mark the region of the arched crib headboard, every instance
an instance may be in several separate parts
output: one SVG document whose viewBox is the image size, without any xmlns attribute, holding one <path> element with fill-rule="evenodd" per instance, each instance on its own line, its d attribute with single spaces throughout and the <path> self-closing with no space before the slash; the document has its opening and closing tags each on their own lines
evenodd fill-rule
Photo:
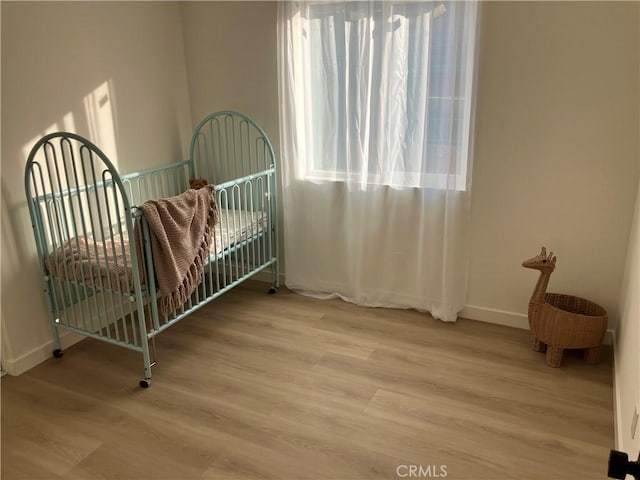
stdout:
<svg viewBox="0 0 640 480">
<path fill-rule="evenodd" d="M 190 166 L 192 178 L 202 178 L 215 185 L 218 206 L 221 210 L 220 223 L 235 224 L 234 216 L 259 214 L 267 227 L 268 234 L 263 244 L 266 256 L 272 264 L 272 281 L 276 289 L 279 284 L 279 273 L 278 260 L 279 256 L 278 223 L 277 174 L 275 156 L 272 144 L 264 130 L 249 117 L 239 112 L 226 110 L 213 113 L 204 118 L 194 130 L 190 150 Z"/>
<path fill-rule="evenodd" d="M 195 129 L 191 142 L 190 157 L 193 163 L 191 173 L 193 178 L 203 178 L 212 184 L 222 184 L 230 180 L 257 174 L 276 167 L 273 146 L 263 129 L 247 116 L 233 111 L 220 111 L 209 115 L 202 120 Z"/>
<path fill-rule="evenodd" d="M 25 189 L 40 261 L 43 266 L 50 255 L 72 239 L 90 239 L 95 242 L 110 242 L 120 245 L 119 239 L 133 237 L 133 224 L 130 212 L 131 206 L 120 177 L 115 167 L 100 148 L 88 140 L 76 134 L 67 132 L 55 132 L 42 137 L 33 147 L 29 155 L 25 170 Z M 136 251 L 121 257 L 136 262 Z M 105 252 L 105 256 L 119 254 L 123 252 Z M 130 265 L 121 265 L 126 269 Z M 130 285 L 131 291 L 135 285 Z"/>
</svg>

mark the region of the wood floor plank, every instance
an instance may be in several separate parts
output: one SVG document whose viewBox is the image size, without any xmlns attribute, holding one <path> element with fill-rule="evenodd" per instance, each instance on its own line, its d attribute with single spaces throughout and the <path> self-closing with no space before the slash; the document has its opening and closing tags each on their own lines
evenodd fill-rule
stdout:
<svg viewBox="0 0 640 480">
<path fill-rule="evenodd" d="M 151 388 L 143 390 L 136 385 L 143 366 L 139 354 L 88 339 L 67 350 L 63 359 L 51 359 L 21 376 L 2 378 L 1 469 L 2 479 L 309 479 L 332 480 L 405 478 L 410 466 L 455 480 L 513 479 L 606 478 L 606 455 L 614 443 L 611 356 L 607 348 L 599 365 L 586 365 L 578 353 L 567 353 L 562 369 L 546 368 L 544 356 L 531 350 L 529 332 L 467 320 L 448 325 L 416 311 L 357 307 L 339 300 L 322 301 L 298 295 L 283 288 L 275 295 L 267 295 L 264 283 L 246 283 L 203 308 L 157 337 L 158 360 Z"/>
</svg>

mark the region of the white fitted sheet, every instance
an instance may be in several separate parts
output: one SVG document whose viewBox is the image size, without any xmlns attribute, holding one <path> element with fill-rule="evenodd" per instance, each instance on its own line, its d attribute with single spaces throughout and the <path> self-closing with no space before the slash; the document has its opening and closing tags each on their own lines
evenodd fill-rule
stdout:
<svg viewBox="0 0 640 480">
<path fill-rule="evenodd" d="M 262 231 L 266 220 L 266 217 L 262 211 L 254 211 L 225 209 L 221 209 L 219 213 L 219 220 L 215 227 L 210 249 L 211 253 L 219 254 L 229 247 L 242 242 Z"/>
</svg>

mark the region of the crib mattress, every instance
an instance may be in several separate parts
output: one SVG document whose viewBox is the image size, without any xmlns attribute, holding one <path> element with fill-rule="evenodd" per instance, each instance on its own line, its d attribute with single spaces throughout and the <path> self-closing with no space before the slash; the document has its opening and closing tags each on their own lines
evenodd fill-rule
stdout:
<svg viewBox="0 0 640 480">
<path fill-rule="evenodd" d="M 260 211 L 253 212 L 241 210 L 222 209 L 219 213 L 219 220 L 214 229 L 214 233 L 210 248 L 211 253 L 218 255 L 225 251 L 228 248 L 244 241 L 260 233 L 263 229 L 265 215 Z"/>
<path fill-rule="evenodd" d="M 46 260 L 46 265 L 50 274 L 64 281 L 77 281 L 104 290 L 127 292 L 133 291 L 133 271 L 128 238 L 115 235 L 113 240 L 101 242 L 82 236 L 74 237 L 56 249 Z M 225 254 L 230 248 L 259 234 L 264 229 L 265 214 L 259 211 L 253 212 L 242 210 L 221 209 L 219 213 L 219 221 L 214 227 L 210 249 L 210 259 L 212 260 Z M 141 271 L 141 280 L 144 284 L 145 274 Z"/>
</svg>

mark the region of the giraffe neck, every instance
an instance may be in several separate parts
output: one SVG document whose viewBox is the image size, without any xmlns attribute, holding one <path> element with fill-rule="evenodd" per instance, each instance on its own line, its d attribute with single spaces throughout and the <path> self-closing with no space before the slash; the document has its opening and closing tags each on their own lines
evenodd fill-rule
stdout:
<svg viewBox="0 0 640 480">
<path fill-rule="evenodd" d="M 541 272 L 535 287 L 529 304 L 541 304 L 545 303 L 544 297 L 546 292 L 550 277 L 551 272 L 540 271 Z"/>
</svg>

